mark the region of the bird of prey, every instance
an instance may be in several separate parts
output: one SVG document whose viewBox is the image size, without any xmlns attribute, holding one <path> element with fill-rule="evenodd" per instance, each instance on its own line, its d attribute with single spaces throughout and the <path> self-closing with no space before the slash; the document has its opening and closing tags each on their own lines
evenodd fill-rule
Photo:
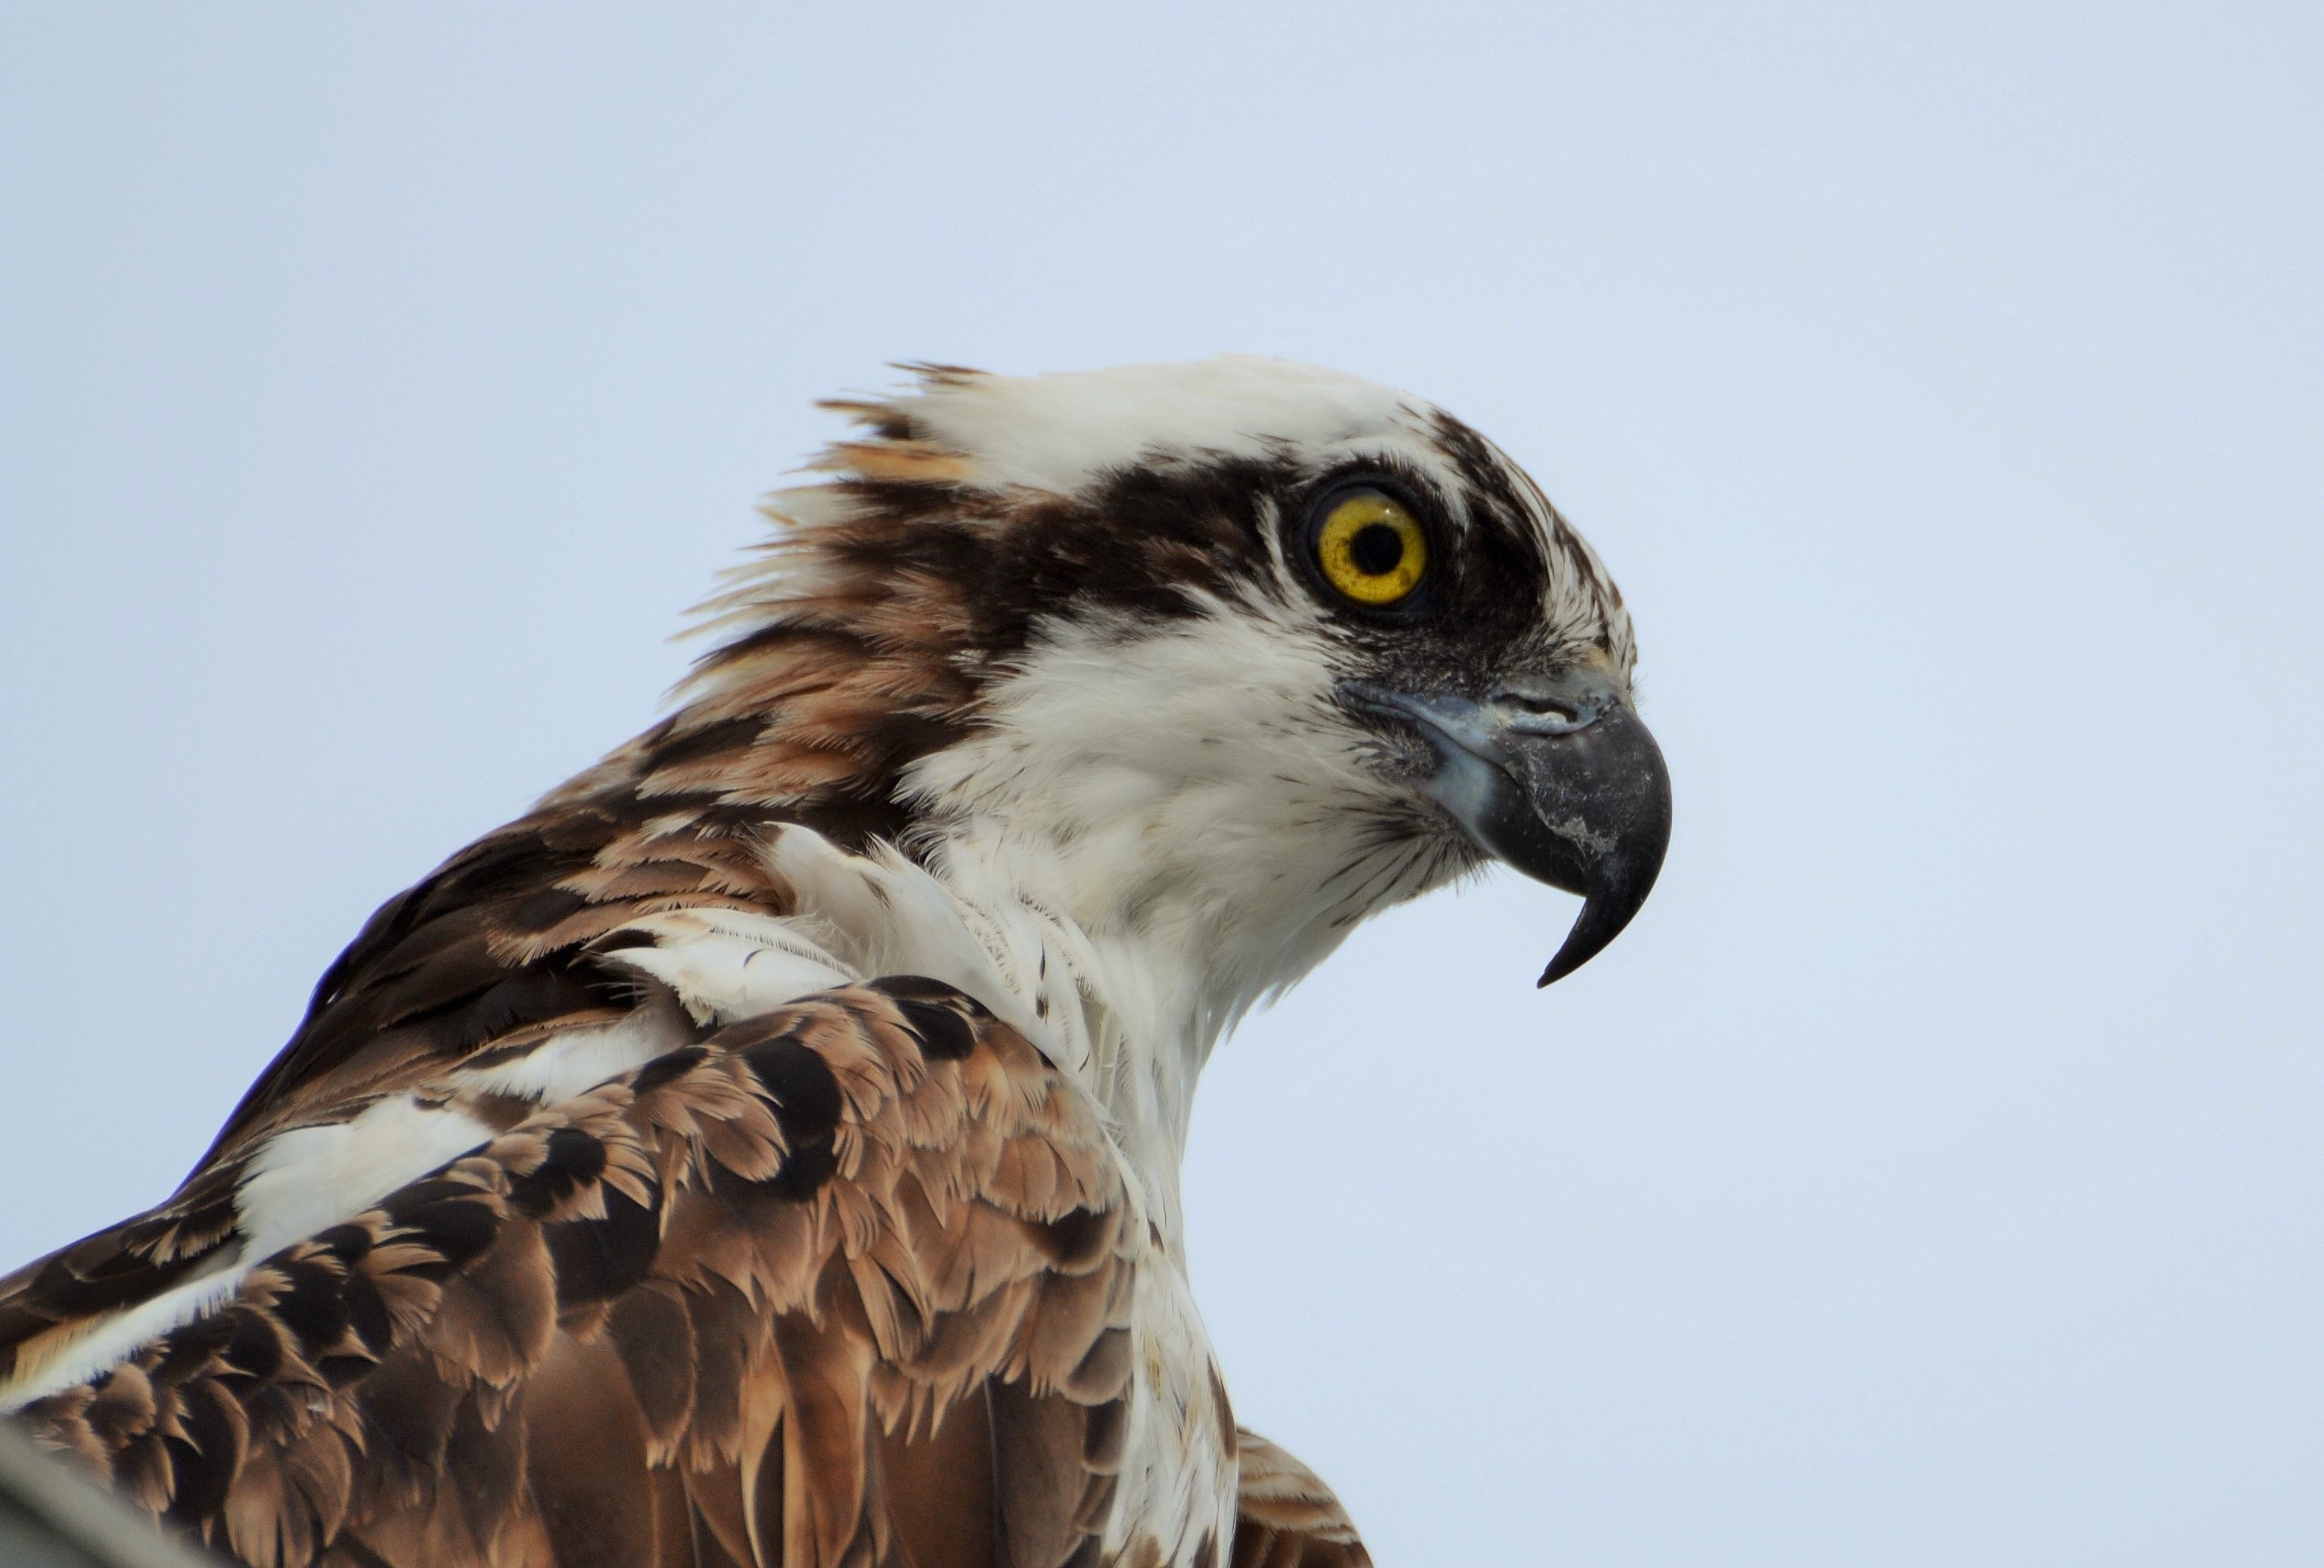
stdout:
<svg viewBox="0 0 2324 1568">
<path fill-rule="evenodd" d="M 1600 561 L 1509 457 L 1428 403 L 1344 375 L 1267 359 L 1225 359 L 1023 378 L 923 365 L 906 392 L 830 405 L 856 421 L 811 484 L 769 498 L 774 534 L 706 608 L 714 639 L 661 720 L 383 906 L 320 980 L 303 1021 L 169 1201 L 0 1280 L 0 1373 L 15 1420 L 208 1548 L 263 1568 L 874 1568 L 1363 1564 L 1370 1559 L 1328 1487 L 1237 1423 L 1187 1284 L 1179 1176 L 1195 1077 L 1223 1033 L 1327 956 L 1363 918 L 1499 860 L 1584 899 L 1545 985 L 1611 942 L 1647 896 L 1669 836 L 1667 775 L 1631 700 L 1631 623 Z"/>
</svg>

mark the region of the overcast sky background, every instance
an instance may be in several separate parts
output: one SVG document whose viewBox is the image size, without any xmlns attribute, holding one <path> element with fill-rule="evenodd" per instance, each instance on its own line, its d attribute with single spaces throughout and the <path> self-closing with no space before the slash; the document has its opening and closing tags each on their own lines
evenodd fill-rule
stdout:
<svg viewBox="0 0 2324 1568">
<path fill-rule="evenodd" d="M 688 652 L 664 639 L 759 525 L 751 504 L 835 429 L 809 402 L 920 356 L 1025 372 L 1241 350 L 1322 361 L 1415 390 L 1477 423 L 1527 465 L 1609 560 L 1637 616 L 1646 707 L 1675 776 L 1679 826 L 1659 892 L 1619 944 L 1549 993 L 1532 989 L 1572 902 L 1510 876 L 1384 918 L 1222 1051 L 1202 1092 L 1188 1176 L 1196 1284 L 1241 1415 L 1336 1484 L 1386 1568 L 1420 1564 L 2312 1564 L 2324 1557 L 2324 985 L 2319 693 L 2324 672 L 2324 15 L 2311 5 L 1596 6 L 1002 7 L 150 6 L 12 5 L 0 25 L 0 1267 L 160 1200 L 293 1026 L 315 977 L 374 905 L 650 719 Z"/>
</svg>

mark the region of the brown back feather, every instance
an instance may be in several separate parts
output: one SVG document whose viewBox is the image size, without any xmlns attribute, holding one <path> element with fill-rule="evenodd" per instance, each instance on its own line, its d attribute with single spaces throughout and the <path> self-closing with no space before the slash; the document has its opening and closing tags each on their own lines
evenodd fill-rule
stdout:
<svg viewBox="0 0 2324 1568">
<path fill-rule="evenodd" d="M 482 1149 L 259 1267 L 219 1311 L 161 1337 L 103 1378 L 39 1401 L 25 1413 L 42 1440 L 96 1468 L 137 1501 L 256 1565 L 361 1561 L 411 1568 L 512 1563 L 1065 1564 L 1088 1549 L 1110 1504 L 1131 1368 L 1127 1344 L 1135 1236 L 1119 1173 L 1090 1102 L 1020 1038 L 948 987 L 905 980 L 833 993 L 733 1028 L 517 1125 Z"/>
</svg>

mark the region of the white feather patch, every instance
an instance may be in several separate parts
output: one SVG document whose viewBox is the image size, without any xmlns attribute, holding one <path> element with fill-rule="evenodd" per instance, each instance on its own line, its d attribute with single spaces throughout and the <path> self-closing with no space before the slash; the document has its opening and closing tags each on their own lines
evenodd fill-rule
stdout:
<svg viewBox="0 0 2324 1568">
<path fill-rule="evenodd" d="M 622 929 L 652 934 L 658 945 L 618 949 L 605 954 L 604 960 L 644 974 L 669 987 L 697 1024 L 723 1024 L 763 1013 L 806 995 L 850 984 L 862 978 L 783 919 L 741 911 L 682 909 L 629 922 Z"/>
<path fill-rule="evenodd" d="M 673 1012 L 640 1008 L 615 1023 L 572 1029 L 546 1039 L 528 1053 L 488 1066 L 456 1069 L 448 1079 L 460 1089 L 528 1098 L 548 1105 L 578 1095 L 612 1078 L 634 1070 L 684 1042 L 685 1031 Z"/>
<path fill-rule="evenodd" d="M 399 1188 L 492 1139 L 493 1130 L 457 1106 L 422 1103 L 409 1094 L 374 1102 L 348 1121 L 291 1129 L 274 1135 L 260 1147 L 237 1193 L 237 1208 L 254 1260 L 360 1213 Z"/>
<path fill-rule="evenodd" d="M 865 976 L 921 975 L 957 987 L 1038 1044 L 1048 1045 L 1052 1034 L 999 971 L 992 954 L 970 928 L 967 908 L 936 879 L 889 846 L 878 845 L 871 855 L 851 855 L 813 831 L 788 826 L 776 837 L 765 853 L 770 868 L 791 884 L 824 945 L 857 973 Z"/>
<path fill-rule="evenodd" d="M 242 1242 L 222 1257 L 214 1272 L 184 1283 L 102 1323 L 0 1397 L 0 1410 L 9 1410 L 102 1373 L 149 1341 L 197 1317 L 229 1296 L 253 1267 L 282 1248 L 360 1213 L 401 1187 L 490 1140 L 493 1130 L 457 1107 L 423 1104 L 407 1094 L 375 1102 L 347 1121 L 292 1129 L 275 1135 L 260 1147 L 235 1196 Z"/>
<path fill-rule="evenodd" d="M 918 393 L 892 400 L 933 444 L 968 455 L 981 484 L 1070 493 L 1120 468 L 1168 457 L 1214 462 L 1222 457 L 1268 457 L 1286 445 L 1323 455 L 1351 445 L 1376 449 L 1389 446 L 1424 462 L 1434 455 L 1424 434 L 1428 405 L 1394 390 L 1321 367 L 1259 356 L 1222 355 L 1213 359 L 1022 377 L 982 374 L 933 382 Z"/>
<path fill-rule="evenodd" d="M 143 1344 L 198 1316 L 232 1293 L 248 1269 L 246 1249 L 224 1257 L 217 1271 L 186 1282 L 100 1323 L 0 1393 L 0 1415 L 12 1414 L 31 1402 L 87 1380 L 117 1364 Z"/>
</svg>

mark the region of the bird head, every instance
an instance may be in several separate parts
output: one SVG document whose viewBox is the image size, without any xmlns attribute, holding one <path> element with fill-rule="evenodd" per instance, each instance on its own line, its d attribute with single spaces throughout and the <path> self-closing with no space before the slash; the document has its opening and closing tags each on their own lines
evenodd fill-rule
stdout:
<svg viewBox="0 0 2324 1568">
<path fill-rule="evenodd" d="M 1230 1010 L 1297 977 L 1365 916 L 1497 860 L 1584 899 L 1540 983 L 1571 973 L 1619 934 L 1653 887 L 1669 835 L 1670 791 L 1661 755 L 1632 705 L 1632 631 L 1619 595 L 1594 554 L 1519 467 L 1480 435 L 1430 404 L 1349 376 L 1268 359 L 1230 358 L 1020 379 L 926 366 L 909 393 L 831 404 L 862 427 L 820 459 L 825 480 L 769 498 L 779 534 L 709 607 L 722 643 L 699 664 L 662 746 L 677 770 L 714 752 L 727 801 L 785 806 L 840 837 L 884 838 L 955 870 L 1002 856 L 1011 886 L 1098 932 L 1130 929 L 1206 950 Z"/>
</svg>

